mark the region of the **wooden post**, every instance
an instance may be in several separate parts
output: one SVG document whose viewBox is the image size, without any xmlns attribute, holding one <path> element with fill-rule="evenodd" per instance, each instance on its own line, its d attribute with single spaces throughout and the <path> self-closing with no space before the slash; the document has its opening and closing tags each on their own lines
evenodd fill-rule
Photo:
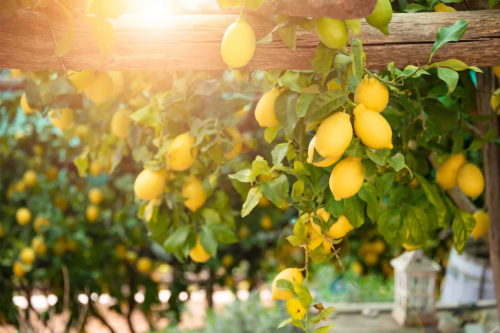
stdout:
<svg viewBox="0 0 500 333">
<path fill-rule="evenodd" d="M 500 317 L 500 154 L 499 150 L 494 143 L 489 143 L 482 148 L 484 171 L 486 189 L 485 190 L 486 207 L 490 218 L 491 223 L 489 233 L 490 263 L 493 273 L 498 312 Z M 477 110 L 479 114 L 485 115 L 494 112 L 491 108 L 490 104 L 491 92 L 493 92 L 494 81 L 495 81 L 492 71 L 488 68 L 483 68 L 484 74 L 477 75 Z M 484 134 L 489 130 L 494 130 L 498 132 L 498 122 L 496 116 L 490 123 L 482 123 L 481 129 Z"/>
</svg>

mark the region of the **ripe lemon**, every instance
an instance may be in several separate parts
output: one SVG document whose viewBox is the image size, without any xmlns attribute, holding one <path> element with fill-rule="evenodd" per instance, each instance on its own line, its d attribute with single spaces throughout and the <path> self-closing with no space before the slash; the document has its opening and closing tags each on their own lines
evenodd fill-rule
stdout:
<svg viewBox="0 0 500 333">
<path fill-rule="evenodd" d="M 20 104 L 22 109 L 25 114 L 28 115 L 35 113 L 37 110 L 36 108 L 32 108 L 28 103 L 26 93 L 23 93 L 22 97 L 21 95 Z"/>
<path fill-rule="evenodd" d="M 112 96 L 113 90 L 113 83 L 111 77 L 105 72 L 96 72 L 94 77 L 90 85 L 85 88 L 84 93 L 94 104 L 99 105 L 103 103 Z"/>
<path fill-rule="evenodd" d="M 264 196 L 262 196 L 258 203 L 259 207 L 266 207 L 270 206 L 270 201 Z"/>
<path fill-rule="evenodd" d="M 176 137 L 171 143 L 168 149 L 167 154 L 167 162 L 170 169 L 174 171 L 184 171 L 190 168 L 193 164 L 197 156 L 199 151 L 198 147 L 192 148 L 196 141 L 196 138 L 189 136 L 189 131 Z"/>
<path fill-rule="evenodd" d="M 134 264 L 137 260 L 138 256 L 136 252 L 131 251 L 127 251 L 126 254 L 126 260 L 130 265 Z"/>
<path fill-rule="evenodd" d="M 232 72 L 233 76 L 236 80 L 240 82 L 244 82 L 246 78 L 248 78 L 249 73 L 248 71 L 240 70 L 233 70 Z"/>
<path fill-rule="evenodd" d="M 37 183 L 37 176 L 36 172 L 32 170 L 29 170 L 25 172 L 23 176 L 23 181 L 26 186 L 31 187 L 35 186 Z"/>
<path fill-rule="evenodd" d="M 363 274 L 363 269 L 364 271 L 362 264 L 357 261 L 356 261 L 352 263 L 351 266 L 352 271 L 358 276 L 364 275 Z"/>
<path fill-rule="evenodd" d="M 131 121 L 130 114 L 131 114 L 129 110 L 122 108 L 117 111 L 113 116 L 111 123 L 111 132 L 117 137 L 121 139 L 126 139 L 127 137 L 128 131 L 128 127 Z"/>
<path fill-rule="evenodd" d="M 454 12 L 457 10 L 452 7 L 450 7 L 444 4 L 445 3 L 441 3 L 436 5 L 435 4 L 434 10 L 435 8 L 435 12 Z"/>
<path fill-rule="evenodd" d="M 163 193 L 165 188 L 165 184 L 167 177 L 167 172 L 163 169 L 155 171 L 151 171 L 145 168 L 137 177 L 134 184 L 134 191 L 137 197 L 143 200 L 150 200 L 154 199 Z"/>
<path fill-rule="evenodd" d="M 187 208 L 193 212 L 196 212 L 199 208 L 203 206 L 207 198 L 202 186 L 202 182 L 193 175 L 190 175 L 187 180 L 183 185 L 181 194 L 185 199 L 184 204 Z"/>
<path fill-rule="evenodd" d="M 364 169 L 360 158 L 348 157 L 338 163 L 332 171 L 329 181 L 329 187 L 333 194 L 336 201 L 350 197 L 358 193 L 364 181 Z"/>
<path fill-rule="evenodd" d="M 35 218 L 33 225 L 35 232 L 39 233 L 45 229 L 42 228 L 49 227 L 51 224 L 50 220 L 44 217 L 39 217 Z"/>
<path fill-rule="evenodd" d="M 79 72 L 73 72 L 71 76 L 68 78 L 71 82 L 78 92 L 82 92 L 85 89 L 90 85 L 91 85 L 94 78 L 95 74 L 93 71 L 89 70 L 83 70 Z"/>
<path fill-rule="evenodd" d="M 351 124 L 349 115 L 347 113 L 337 112 L 323 121 L 318 128 L 315 138 L 315 148 L 320 155 L 326 158 L 337 158 L 342 156 L 346 148 L 348 147 L 352 140 L 353 134 L 353 128 Z"/>
<path fill-rule="evenodd" d="M 493 66 L 492 69 L 497 78 L 500 80 L 500 66 Z"/>
<path fill-rule="evenodd" d="M 102 164 L 100 160 L 98 159 L 96 159 L 92 161 L 89 167 L 89 171 L 92 176 L 96 177 L 100 175 L 102 171 Z"/>
<path fill-rule="evenodd" d="M 353 111 L 354 117 L 354 130 L 358 138 L 360 138 L 363 144 L 370 148 L 378 150 L 386 148 L 393 149 L 392 140 L 392 130 L 388 122 L 383 116 L 376 112 L 366 108 L 363 104 L 359 104 Z"/>
<path fill-rule="evenodd" d="M 287 300 L 286 304 L 286 308 L 289 315 L 295 320 L 302 320 L 304 317 L 306 313 L 306 309 L 305 309 L 299 299 L 291 298 Z"/>
<path fill-rule="evenodd" d="M 103 198 L 102 192 L 97 188 L 92 188 L 89 192 L 88 196 L 89 200 L 92 204 L 98 205 L 102 202 Z"/>
<path fill-rule="evenodd" d="M 99 215 L 99 210 L 96 206 L 92 205 L 91 205 L 87 207 L 86 212 L 86 217 L 88 221 L 92 223 L 96 221 Z"/>
<path fill-rule="evenodd" d="M 234 257 L 230 254 L 227 254 L 222 257 L 222 265 L 225 267 L 229 267 L 233 265 L 234 261 Z"/>
<path fill-rule="evenodd" d="M 136 265 L 138 272 L 142 273 L 143 274 L 147 274 L 151 273 L 153 268 L 153 264 L 151 259 L 147 257 L 140 257 L 137 261 Z"/>
<path fill-rule="evenodd" d="M 13 265 L 13 271 L 14 275 L 18 278 L 21 278 L 25 276 L 26 272 L 23 267 L 20 261 L 15 261 Z"/>
<path fill-rule="evenodd" d="M 221 54 L 223 60 L 229 68 L 245 67 L 250 62 L 256 50 L 256 39 L 254 31 L 250 25 L 241 17 L 237 19 L 229 26 L 224 35 L 221 46 Z"/>
<path fill-rule="evenodd" d="M 32 215 L 29 209 L 22 207 L 24 208 L 19 208 L 16 213 L 16 220 L 19 225 L 25 225 L 29 223 L 31 221 Z"/>
<path fill-rule="evenodd" d="M 338 221 L 331 226 L 328 232 L 328 236 L 333 239 L 339 239 L 345 237 L 345 235 L 349 232 L 354 229 L 353 227 L 348 220 L 343 214 L 338 220 Z"/>
<path fill-rule="evenodd" d="M 328 221 L 331 215 L 332 214 L 324 209 L 324 208 L 320 208 L 316 210 L 316 215 L 318 215 L 324 222 Z M 320 225 L 319 225 L 315 223 L 311 213 L 309 216 L 307 223 L 311 224 L 310 225 L 317 233 L 322 234 L 321 228 Z M 305 219 L 307 214 L 303 214 L 300 218 L 301 219 Z"/>
<path fill-rule="evenodd" d="M 371 246 L 372 250 L 380 254 L 384 252 L 386 249 L 386 244 L 381 240 L 379 239 L 377 240 L 371 244 Z"/>
<path fill-rule="evenodd" d="M 20 257 L 21 261 L 27 264 L 31 264 L 36 260 L 36 256 L 35 252 L 32 248 L 28 247 L 26 247 L 22 249 L 20 253 Z"/>
<path fill-rule="evenodd" d="M 490 226 L 490 222 L 489 215 L 485 212 L 481 210 L 480 211 L 476 211 L 473 215 L 474 218 L 476 222 L 476 224 L 472 232 L 473 239 L 477 241 L 479 238 L 484 237 L 487 235 Z"/>
<path fill-rule="evenodd" d="M 372 266 L 376 265 L 379 259 L 379 255 L 378 254 L 373 252 L 369 252 L 364 255 L 363 258 L 364 263 L 368 266 Z"/>
<path fill-rule="evenodd" d="M 314 165 L 314 166 L 321 167 L 327 167 L 332 165 L 337 162 L 340 158 L 342 156 L 339 156 L 335 158 L 326 158 L 322 161 L 315 163 L 313 163 L 315 144 L 316 146 L 316 137 L 313 137 L 309 144 L 307 162 Z"/>
<path fill-rule="evenodd" d="M 47 251 L 47 246 L 42 237 L 38 236 L 37 236 L 33 238 L 31 242 L 31 246 L 34 250 L 36 254 L 36 255 L 41 256 L 45 255 Z"/>
<path fill-rule="evenodd" d="M 74 111 L 70 108 L 61 108 L 59 117 L 55 116 L 55 112 L 53 109 L 49 111 L 49 114 L 50 120 L 53 126 L 62 129 L 60 130 L 64 130 L 67 128 L 73 123 L 74 117 Z"/>
<path fill-rule="evenodd" d="M 475 165 L 471 163 L 467 163 L 460 167 L 458 171 L 458 184 L 462 192 L 468 196 L 474 199 L 483 193 L 485 185 L 484 178 L 482 173 L 480 169 Z"/>
<path fill-rule="evenodd" d="M 83 139 L 87 137 L 88 133 L 89 130 L 87 125 L 81 124 L 80 124 L 75 127 L 75 135 L 82 140 Z"/>
<path fill-rule="evenodd" d="M 344 21 L 324 17 L 318 19 L 315 21 L 316 31 L 319 38 L 323 44 L 329 48 L 333 49 L 345 47 L 347 43 L 349 36 L 347 27 Z"/>
<path fill-rule="evenodd" d="M 408 183 L 408 186 L 413 189 L 416 189 L 420 187 L 420 184 L 418 178 L 414 177 L 410 183 Z"/>
<path fill-rule="evenodd" d="M 303 282 L 303 276 L 300 270 L 296 268 L 287 268 L 278 274 L 273 281 L 272 286 L 272 290 L 273 300 L 288 300 L 294 297 L 290 292 L 286 290 L 282 290 L 277 287 L 277 281 L 282 279 L 289 281 L 293 283 L 294 279 L 300 284 L 304 283 Z"/>
<path fill-rule="evenodd" d="M 10 76 L 13 78 L 19 78 L 23 77 L 23 74 L 21 70 L 19 69 L 10 69 Z"/>
<path fill-rule="evenodd" d="M 211 257 L 204 249 L 200 241 L 199 235 L 198 235 L 196 240 L 196 244 L 194 248 L 190 251 L 189 255 L 192 260 L 198 263 L 203 263 L 207 262 L 210 258 Z"/>
<path fill-rule="evenodd" d="M 500 88 L 496 90 L 495 91 L 492 96 L 490 102 L 492 109 L 498 113 L 499 115 L 500 113 L 500 107 L 499 109 L 500 103 Z"/>
<path fill-rule="evenodd" d="M 363 104 L 369 109 L 375 111 L 379 113 L 385 110 L 389 101 L 389 92 L 387 86 L 383 83 L 372 77 L 368 77 L 367 74 L 363 79 L 358 85 L 355 92 L 354 99 L 356 104 Z"/>
<path fill-rule="evenodd" d="M 120 259 L 125 259 L 127 254 L 127 250 L 126 246 L 122 244 L 117 244 L 115 248 L 115 256 Z"/>
<path fill-rule="evenodd" d="M 404 247 L 406 251 L 410 252 L 421 248 L 423 247 L 423 243 L 422 245 L 411 245 L 404 243 L 403 246 Z"/>
<path fill-rule="evenodd" d="M 307 231 L 307 238 L 309 239 L 307 243 L 308 250 L 311 251 L 313 250 L 323 243 L 324 239 L 324 237 L 321 233 L 321 229 L 320 232 L 317 232 L 317 229 L 312 226 L 314 225 L 320 227 L 312 222 L 308 222 L 306 223 Z"/>
<path fill-rule="evenodd" d="M 255 117 L 261 128 L 262 127 L 273 127 L 278 125 L 278 121 L 276 117 L 275 110 L 275 102 L 277 98 L 280 94 L 279 88 L 275 87 L 263 95 L 257 104 L 255 111 Z"/>
<path fill-rule="evenodd" d="M 377 0 L 377 4 L 374 10 L 370 16 L 366 17 L 367 23 L 374 27 L 379 29 L 383 33 L 386 35 L 389 35 L 389 29 L 388 25 L 392 19 L 392 8 L 390 0 Z"/>
<path fill-rule="evenodd" d="M 458 171 L 462 165 L 466 163 L 466 159 L 464 153 L 457 153 L 459 154 L 452 155 L 439 167 L 436 173 L 436 181 L 444 190 L 455 188 L 458 184 Z"/>
<path fill-rule="evenodd" d="M 260 220 L 260 224 L 262 228 L 268 230 L 272 229 L 273 226 L 272 219 L 267 215 Z"/>
<path fill-rule="evenodd" d="M 107 73 L 111 79 L 112 84 L 112 88 L 111 97 L 115 97 L 119 96 L 122 92 L 124 87 L 124 80 L 123 73 L 119 71 L 108 71 Z"/>
</svg>

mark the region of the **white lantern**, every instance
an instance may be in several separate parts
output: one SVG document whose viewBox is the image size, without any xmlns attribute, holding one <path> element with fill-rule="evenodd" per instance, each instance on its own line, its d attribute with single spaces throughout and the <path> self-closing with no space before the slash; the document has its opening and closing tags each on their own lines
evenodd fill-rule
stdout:
<svg viewBox="0 0 500 333">
<path fill-rule="evenodd" d="M 437 274 L 440 270 L 440 265 L 426 257 L 421 249 L 410 252 L 406 252 L 397 258 L 391 260 L 391 264 L 394 268 L 395 280 L 395 302 L 392 314 L 396 322 L 401 326 L 429 326 L 436 325 L 435 310 L 435 291 Z"/>
</svg>

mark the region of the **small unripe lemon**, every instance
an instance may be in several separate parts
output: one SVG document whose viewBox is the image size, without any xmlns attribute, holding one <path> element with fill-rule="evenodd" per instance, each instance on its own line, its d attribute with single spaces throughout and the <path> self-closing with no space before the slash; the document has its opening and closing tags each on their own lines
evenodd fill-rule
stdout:
<svg viewBox="0 0 500 333">
<path fill-rule="evenodd" d="M 408 183 L 408 186 L 413 189 L 416 189 L 420 187 L 420 184 L 418 178 L 414 177 L 410 183 Z"/>
<path fill-rule="evenodd" d="M 363 104 L 359 104 L 353 111 L 354 117 L 354 130 L 358 138 L 360 138 L 363 144 L 370 148 L 378 150 L 386 148 L 393 149 L 392 140 L 392 130 L 388 122 L 383 116 L 376 112 L 366 108 Z"/>
<path fill-rule="evenodd" d="M 22 109 L 25 114 L 28 115 L 35 113 L 37 110 L 36 108 L 32 108 L 28 103 L 26 93 L 23 93 L 22 97 L 21 95 L 20 104 Z"/>
<path fill-rule="evenodd" d="M 448 6 L 443 3 L 440 3 L 436 5 L 435 6 L 434 8 L 435 12 L 454 12 L 457 10 L 452 7 Z"/>
<path fill-rule="evenodd" d="M 55 114 L 55 110 L 50 110 L 49 113 L 50 120 L 53 126 L 56 127 L 61 128 L 59 129 L 64 130 L 67 128 L 73 123 L 74 117 L 74 111 L 70 108 L 61 108 L 59 117 L 58 118 Z"/>
<path fill-rule="evenodd" d="M 482 173 L 480 169 L 475 165 L 471 163 L 467 163 L 460 167 L 458 171 L 458 184 L 462 192 L 468 196 L 474 199 L 483 193 L 485 185 L 484 178 Z"/>
<path fill-rule="evenodd" d="M 366 75 L 363 79 L 358 85 L 355 92 L 354 99 L 356 104 L 363 104 L 369 109 L 375 111 L 379 113 L 385 110 L 389 101 L 389 92 L 387 86 L 383 83 L 372 77 L 371 78 Z"/>
<path fill-rule="evenodd" d="M 458 176 L 458 171 L 462 165 L 466 163 L 466 159 L 464 153 L 457 153 L 459 154 L 452 155 L 439 167 L 436 173 L 436 182 L 445 190 L 454 188 L 458 185 L 458 181 L 457 174 Z"/>
<path fill-rule="evenodd" d="M 42 217 L 38 217 L 36 218 L 35 219 L 33 225 L 34 231 L 38 233 L 42 232 L 44 227 L 49 227 L 51 224 L 49 219 Z"/>
<path fill-rule="evenodd" d="M 26 247 L 22 249 L 20 253 L 20 260 L 27 264 L 31 264 L 36 260 L 36 256 L 35 252 L 32 248 Z"/>
<path fill-rule="evenodd" d="M 353 134 L 353 129 L 348 113 L 337 112 L 323 121 L 318 128 L 315 138 L 315 147 L 320 156 L 327 158 L 337 158 L 342 156 L 346 148 L 348 147 L 352 140 Z"/>
<path fill-rule="evenodd" d="M 138 271 L 143 274 L 147 274 L 151 273 L 153 268 L 153 264 L 151 259 L 147 257 L 140 257 L 137 261 L 136 266 Z"/>
<path fill-rule="evenodd" d="M 89 222 L 91 222 L 91 223 L 96 221 L 99 215 L 99 210 L 96 206 L 92 205 L 91 205 L 87 207 L 86 212 L 86 217 Z"/>
<path fill-rule="evenodd" d="M 403 246 L 404 249 L 405 247 L 405 250 L 409 252 L 419 249 L 423 247 L 423 243 L 422 245 L 411 245 L 404 243 Z"/>
<path fill-rule="evenodd" d="M 316 31 L 319 38 L 323 44 L 329 48 L 333 49 L 345 47 L 347 43 L 349 36 L 347 27 L 344 21 L 324 17 L 318 19 L 315 21 Z"/>
<path fill-rule="evenodd" d="M 132 113 L 126 109 L 121 108 L 113 116 L 111 123 L 111 132 L 117 137 L 121 139 L 123 139 L 127 138 L 128 131 L 128 127 L 131 121 L 130 114 Z"/>
<path fill-rule="evenodd" d="M 126 246 L 122 244 L 117 244 L 115 248 L 115 256 L 120 259 L 124 259 L 126 258 L 127 250 Z"/>
<path fill-rule="evenodd" d="M 151 171 L 145 168 L 137 177 L 134 184 L 134 191 L 137 197 L 143 200 L 150 200 L 154 199 L 163 193 L 165 188 L 165 184 L 167 177 L 167 172 L 163 169 L 155 171 Z"/>
<path fill-rule="evenodd" d="M 23 267 L 20 261 L 15 261 L 13 265 L 13 271 L 14 275 L 18 278 L 21 278 L 25 276 L 26 272 Z"/>
<path fill-rule="evenodd" d="M 474 218 L 476 222 L 476 224 L 471 234 L 476 242 L 479 238 L 487 236 L 488 231 L 490 226 L 490 222 L 489 215 L 485 212 L 481 210 L 480 211 L 476 211 L 473 215 Z"/>
<path fill-rule="evenodd" d="M 392 18 L 392 8 L 390 0 L 377 0 L 377 4 L 374 11 L 366 19 L 367 23 L 374 27 L 379 29 L 383 33 L 386 35 L 389 35 L 389 30 L 388 26 Z"/>
<path fill-rule="evenodd" d="M 95 73 L 93 71 L 89 70 L 82 70 L 79 72 L 73 72 L 71 76 L 67 77 L 71 82 L 78 92 L 80 92 L 87 88 L 90 84 L 91 85 L 94 78 Z"/>
<path fill-rule="evenodd" d="M 263 95 L 257 104 L 255 111 L 255 117 L 257 121 L 261 127 L 275 127 L 278 123 L 275 112 L 275 102 L 277 98 L 280 94 L 279 88 L 275 87 Z"/>
<path fill-rule="evenodd" d="M 37 176 L 36 172 L 32 170 L 29 170 L 25 172 L 23 176 L 23 181 L 26 186 L 31 187 L 35 186 L 37 182 Z"/>
<path fill-rule="evenodd" d="M 184 171 L 190 168 L 194 163 L 197 157 L 199 151 L 198 147 L 192 148 L 196 141 L 196 138 L 189 136 L 189 131 L 176 137 L 171 143 L 166 154 L 167 154 L 167 163 L 170 169 L 174 171 Z"/>
<path fill-rule="evenodd" d="M 130 265 L 134 264 L 137 260 L 138 256 L 136 252 L 132 251 L 127 251 L 125 256 L 126 260 Z"/>
<path fill-rule="evenodd" d="M 498 88 L 493 94 L 491 97 L 490 103 L 493 110 L 499 114 L 500 114 L 500 88 Z"/>
<path fill-rule="evenodd" d="M 273 226 L 272 219 L 267 215 L 261 219 L 260 224 L 262 228 L 268 230 L 272 229 Z"/>
<path fill-rule="evenodd" d="M 94 103 L 97 105 L 101 104 L 111 97 L 113 92 L 113 83 L 111 77 L 105 72 L 97 72 L 90 85 L 87 86 L 84 91 L 85 95 Z"/>
<path fill-rule="evenodd" d="M 348 157 L 338 163 L 332 171 L 329 181 L 329 187 L 333 194 L 336 201 L 351 197 L 358 193 L 364 182 L 364 169 L 360 158 Z"/>
<path fill-rule="evenodd" d="M 45 255 L 47 251 L 47 246 L 42 237 L 38 236 L 37 236 L 33 238 L 31 242 L 31 246 L 34 250 L 36 254 L 36 255 L 41 256 Z"/>
<path fill-rule="evenodd" d="M 328 232 L 328 236 L 333 239 L 339 239 L 345 237 L 345 235 L 349 232 L 354 229 L 353 227 L 348 220 L 343 214 L 338 220 L 338 221 L 331 226 Z"/>
<path fill-rule="evenodd" d="M 203 263 L 207 262 L 210 258 L 211 257 L 205 250 L 202 245 L 200 241 L 200 237 L 198 236 L 197 235 L 196 243 L 195 247 L 190 251 L 189 255 L 192 260 L 198 263 Z"/>
<path fill-rule="evenodd" d="M 25 225 L 29 223 L 31 221 L 32 215 L 29 209 L 23 207 L 23 208 L 18 209 L 16 213 L 16 220 L 19 225 Z"/>
<path fill-rule="evenodd" d="M 244 67 L 249 63 L 255 53 L 256 45 L 256 39 L 254 31 L 250 25 L 242 18 L 238 18 L 229 26 L 224 35 L 221 46 L 221 52 L 222 58 L 228 67 L 233 68 Z"/>
<path fill-rule="evenodd" d="M 289 291 L 285 290 L 280 290 L 277 286 L 277 281 L 283 279 L 293 283 L 294 279 L 300 284 L 302 285 L 303 281 L 303 276 L 300 270 L 296 268 L 287 268 L 278 274 L 273 281 L 272 286 L 272 290 L 273 300 L 286 300 L 290 299 L 294 297 Z"/>
<path fill-rule="evenodd" d="M 342 156 L 339 156 L 335 158 L 326 158 L 322 161 L 315 163 L 313 163 L 315 144 L 316 146 L 316 137 L 313 137 L 309 144 L 307 162 L 314 165 L 314 166 L 321 167 L 327 167 L 332 165 L 338 161 L 341 157 Z"/>
<path fill-rule="evenodd" d="M 299 299 L 291 298 L 286 302 L 286 308 L 289 315 L 295 320 L 302 320 L 304 317 L 306 313 L 306 309 L 305 309 Z"/>
<path fill-rule="evenodd" d="M 222 265 L 225 267 L 229 267 L 233 265 L 234 261 L 234 257 L 230 254 L 227 254 L 222 257 Z"/>
<path fill-rule="evenodd" d="M 199 208 L 203 206 L 207 198 L 205 193 L 203 189 L 202 182 L 193 175 L 190 175 L 186 182 L 182 185 L 182 195 L 185 199 L 184 204 L 187 208 L 193 212 L 196 212 Z"/>
<path fill-rule="evenodd" d="M 92 161 L 89 167 L 89 171 L 91 175 L 95 177 L 100 175 L 100 174 L 102 171 L 102 164 L 100 160 L 97 159 Z"/>
<path fill-rule="evenodd" d="M 89 192 L 88 196 L 89 200 L 92 204 L 98 205 L 102 202 L 103 196 L 101 191 L 97 188 L 92 188 Z"/>
</svg>

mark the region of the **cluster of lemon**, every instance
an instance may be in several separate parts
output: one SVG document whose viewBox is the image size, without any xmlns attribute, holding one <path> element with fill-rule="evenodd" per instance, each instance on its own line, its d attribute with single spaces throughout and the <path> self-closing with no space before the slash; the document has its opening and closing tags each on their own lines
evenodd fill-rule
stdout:
<svg viewBox="0 0 500 333">
<path fill-rule="evenodd" d="M 103 198 L 103 195 L 99 188 L 93 188 L 89 191 L 88 196 L 89 202 L 91 203 L 87 208 L 85 213 L 87 220 L 91 223 L 93 223 L 98 219 L 99 215 L 99 210 L 98 205 L 102 202 Z"/>
</svg>

